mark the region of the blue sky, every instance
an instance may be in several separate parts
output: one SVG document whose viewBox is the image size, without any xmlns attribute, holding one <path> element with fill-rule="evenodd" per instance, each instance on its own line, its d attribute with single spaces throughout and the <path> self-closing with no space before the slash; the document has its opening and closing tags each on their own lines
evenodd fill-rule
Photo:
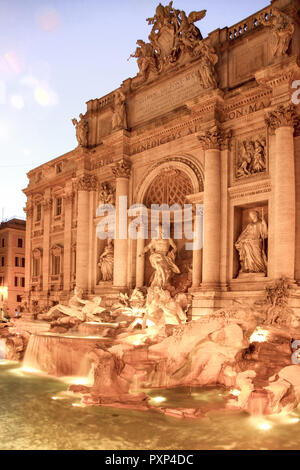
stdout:
<svg viewBox="0 0 300 470">
<path fill-rule="evenodd" d="M 146 39 L 151 30 L 145 19 L 153 15 L 159 0 L 0 0 L 0 220 L 3 207 L 5 218 L 15 215 L 24 216 L 25 197 L 21 189 L 27 186 L 27 171 L 70 150 L 76 146 L 75 132 L 71 119 L 86 110 L 85 101 L 102 96 L 120 86 L 123 80 L 137 73 L 136 60 L 126 61 L 130 54 L 135 51 L 136 39 Z M 213 30 L 234 24 L 268 5 L 270 1 L 256 0 L 249 2 L 238 0 L 174 0 L 174 6 L 187 11 L 207 9 L 207 16 L 198 24 L 204 37 Z"/>
</svg>

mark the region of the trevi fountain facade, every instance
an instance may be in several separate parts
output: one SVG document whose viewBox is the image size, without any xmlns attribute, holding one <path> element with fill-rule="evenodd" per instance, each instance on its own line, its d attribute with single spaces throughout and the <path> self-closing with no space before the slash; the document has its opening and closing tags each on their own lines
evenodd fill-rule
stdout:
<svg viewBox="0 0 300 470">
<path fill-rule="evenodd" d="M 230 28 L 217 29 L 203 39 L 199 28 L 206 11 L 186 13 L 171 3 L 158 6 L 149 23 L 149 42 L 139 40 L 131 58 L 137 58 L 138 72 L 135 77 L 124 80 L 119 89 L 101 98 L 88 100 L 86 112 L 73 120 L 78 146 L 69 152 L 29 172 L 26 193 L 26 282 L 22 319 L 1 330 L 10 358 L 22 359 L 26 348 L 24 366 L 55 376 L 92 376 L 91 382 L 71 385 L 70 390 L 81 397 L 83 404 L 151 410 L 152 406 L 143 389 L 220 386 L 229 392 L 226 410 L 244 410 L 253 415 L 265 415 L 293 410 L 300 402 L 300 357 L 297 352 L 300 336 L 300 114 L 297 86 L 300 82 L 300 5 L 294 0 L 273 0 L 269 6 Z M 202 418 L 205 413 L 200 407 L 162 407 L 160 412 L 182 418 Z M 167 229 L 156 207 L 170 207 L 170 223 Z M 178 237 L 178 220 L 183 220 L 191 228 Z M 152 226 L 153 212 L 158 224 Z M 135 236 L 129 231 L 135 225 Z"/>
</svg>

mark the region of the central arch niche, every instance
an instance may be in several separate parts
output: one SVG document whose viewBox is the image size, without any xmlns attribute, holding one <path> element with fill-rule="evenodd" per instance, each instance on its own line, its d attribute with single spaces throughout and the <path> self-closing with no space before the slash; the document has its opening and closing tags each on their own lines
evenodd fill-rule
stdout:
<svg viewBox="0 0 300 470">
<path fill-rule="evenodd" d="M 160 172 L 154 179 L 150 185 L 147 191 L 144 199 L 144 203 L 147 208 L 150 208 L 152 204 L 167 204 L 170 206 L 174 204 L 180 204 L 183 208 L 187 195 L 194 193 L 193 192 L 193 185 L 191 180 L 187 174 L 180 170 L 175 168 L 163 168 Z"/>
</svg>

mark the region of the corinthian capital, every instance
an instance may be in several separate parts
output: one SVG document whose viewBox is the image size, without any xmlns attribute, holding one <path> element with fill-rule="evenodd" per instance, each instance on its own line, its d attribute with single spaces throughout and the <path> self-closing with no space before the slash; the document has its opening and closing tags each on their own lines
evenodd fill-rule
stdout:
<svg viewBox="0 0 300 470">
<path fill-rule="evenodd" d="M 80 191 L 97 191 L 98 189 L 98 179 L 95 175 L 91 175 L 87 174 L 79 178 L 77 182 L 77 190 Z"/>
<path fill-rule="evenodd" d="M 24 211 L 26 214 L 26 215 L 28 218 L 33 216 L 34 210 L 33 206 L 32 204 L 27 202 L 26 207 L 25 205 Z"/>
<path fill-rule="evenodd" d="M 299 119 L 298 115 L 296 114 L 295 105 L 291 104 L 287 106 L 280 105 L 274 110 L 268 113 L 267 118 L 266 116 L 265 122 L 272 132 L 281 127 L 295 127 Z"/>
<path fill-rule="evenodd" d="M 232 135 L 232 131 L 226 131 L 222 129 L 216 126 L 198 135 L 198 138 L 202 147 L 204 150 L 215 149 L 221 150 L 226 149 L 229 147 Z"/>
<path fill-rule="evenodd" d="M 117 178 L 130 178 L 131 168 L 131 164 L 127 160 L 123 159 L 119 161 L 118 161 L 112 169 L 113 175 Z"/>
</svg>

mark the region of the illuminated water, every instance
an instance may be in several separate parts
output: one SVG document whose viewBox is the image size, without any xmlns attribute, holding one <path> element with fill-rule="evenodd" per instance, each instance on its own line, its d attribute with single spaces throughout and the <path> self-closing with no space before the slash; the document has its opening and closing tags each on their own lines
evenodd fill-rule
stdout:
<svg viewBox="0 0 300 470">
<path fill-rule="evenodd" d="M 216 409 L 203 419 L 197 420 L 182 420 L 162 415 L 157 412 L 143 412 L 96 407 L 79 407 L 79 399 L 65 394 L 66 385 L 59 381 L 27 374 L 19 371 L 16 364 L 0 363 L 0 449 L 101 449 L 105 450 L 146 449 L 176 449 L 180 450 L 219 449 L 300 449 L 300 410 L 285 417 L 264 419 L 252 418 L 243 413 L 223 411 L 224 397 L 221 390 L 193 390 L 191 395 L 190 390 L 152 391 L 151 397 L 161 396 L 167 399 L 159 406 L 208 406 L 212 403 Z"/>
</svg>

